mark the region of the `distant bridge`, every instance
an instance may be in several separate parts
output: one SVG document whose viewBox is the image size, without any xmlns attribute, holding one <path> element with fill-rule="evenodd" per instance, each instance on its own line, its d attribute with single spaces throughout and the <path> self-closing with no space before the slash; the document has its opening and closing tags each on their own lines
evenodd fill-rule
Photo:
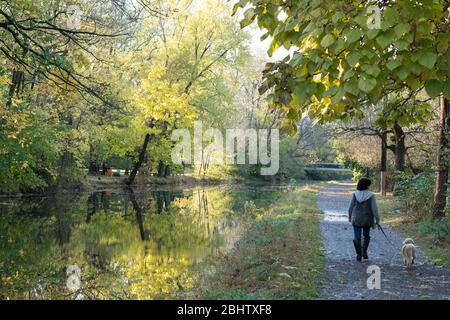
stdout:
<svg viewBox="0 0 450 320">
<path fill-rule="evenodd" d="M 345 180 L 353 178 L 353 172 L 351 169 L 343 168 L 341 164 L 337 163 L 319 162 L 321 163 L 315 163 L 308 166 L 304 168 L 305 171 L 308 177 L 315 180 L 329 180 L 333 179 L 340 180 Z"/>
</svg>

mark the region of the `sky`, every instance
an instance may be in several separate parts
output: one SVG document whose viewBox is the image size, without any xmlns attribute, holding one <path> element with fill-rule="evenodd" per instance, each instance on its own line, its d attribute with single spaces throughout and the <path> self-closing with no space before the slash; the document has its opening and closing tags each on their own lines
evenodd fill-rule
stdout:
<svg viewBox="0 0 450 320">
<path fill-rule="evenodd" d="M 255 22 L 253 24 L 245 29 L 246 31 L 250 33 L 252 37 L 251 46 L 252 53 L 256 55 L 260 52 L 264 58 L 265 56 L 268 60 L 273 61 L 281 60 L 289 54 L 289 51 L 282 47 L 275 51 L 271 58 L 266 54 L 270 46 L 271 41 L 271 37 L 269 37 L 263 41 L 260 40 L 261 37 L 265 32 L 259 29 Z"/>
<path fill-rule="evenodd" d="M 250 44 L 252 53 L 256 55 L 260 55 L 265 58 L 269 61 L 277 61 L 282 59 L 288 55 L 290 52 L 282 47 L 273 53 L 272 57 L 268 56 L 267 52 L 270 46 L 271 41 L 272 37 L 268 37 L 263 41 L 259 40 L 266 32 L 258 28 L 256 21 L 244 29 L 252 36 L 251 45 Z M 244 13 L 248 6 L 238 10 L 237 15 L 239 21 L 244 18 Z M 236 1 L 229 1 L 228 3 L 230 6 L 230 12 Z M 279 14 L 279 19 L 283 19 L 283 14 Z"/>
</svg>

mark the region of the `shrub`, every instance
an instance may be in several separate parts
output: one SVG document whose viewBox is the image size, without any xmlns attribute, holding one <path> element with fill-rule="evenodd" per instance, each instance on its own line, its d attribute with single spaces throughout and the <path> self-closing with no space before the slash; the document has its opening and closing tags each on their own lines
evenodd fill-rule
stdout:
<svg viewBox="0 0 450 320">
<path fill-rule="evenodd" d="M 353 176 L 352 178 L 356 183 L 360 178 L 365 177 L 370 178 L 372 181 L 371 190 L 375 191 L 379 191 L 379 169 L 376 167 L 371 167 L 363 165 L 362 165 L 356 161 L 351 160 L 348 160 L 344 161 L 344 166 L 350 168 L 353 172 Z"/>
<path fill-rule="evenodd" d="M 417 175 L 413 175 L 404 172 L 402 173 L 397 173 L 397 191 L 407 212 L 413 214 L 416 220 L 425 220 L 432 217 L 434 205 L 433 194 L 433 189 L 435 181 L 434 175 L 430 173 L 422 173 Z"/>
<path fill-rule="evenodd" d="M 447 243 L 450 236 L 450 221 L 446 218 L 447 219 L 435 220 L 427 220 L 422 222 L 418 224 L 418 229 L 421 234 L 431 238 L 435 244 L 442 243 Z"/>
<path fill-rule="evenodd" d="M 254 201 L 250 200 L 251 201 L 246 201 L 244 205 L 244 209 L 245 213 L 249 215 L 253 218 L 256 218 L 258 215 L 260 210 L 257 207 Z"/>
</svg>

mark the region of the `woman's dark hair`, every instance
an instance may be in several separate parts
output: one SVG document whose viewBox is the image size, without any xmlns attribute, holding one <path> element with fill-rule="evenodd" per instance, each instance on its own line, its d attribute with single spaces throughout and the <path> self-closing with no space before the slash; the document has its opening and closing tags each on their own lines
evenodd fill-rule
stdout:
<svg viewBox="0 0 450 320">
<path fill-rule="evenodd" d="M 359 180 L 357 186 L 357 190 L 359 191 L 363 191 L 368 189 L 372 182 L 369 178 L 363 177 L 360 179 Z"/>
</svg>

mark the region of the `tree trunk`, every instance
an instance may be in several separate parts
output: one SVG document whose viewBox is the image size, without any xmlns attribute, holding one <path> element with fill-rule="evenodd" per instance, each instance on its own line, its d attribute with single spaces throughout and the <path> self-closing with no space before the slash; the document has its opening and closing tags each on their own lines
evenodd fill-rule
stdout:
<svg viewBox="0 0 450 320">
<path fill-rule="evenodd" d="M 93 175 L 97 175 L 98 173 L 98 168 L 97 164 L 93 161 L 90 161 L 89 164 L 89 174 Z"/>
<path fill-rule="evenodd" d="M 143 219 L 143 211 L 139 205 L 136 199 L 133 189 L 130 187 L 126 188 L 128 189 L 129 196 L 135 210 L 137 223 L 139 227 L 140 236 L 142 241 L 145 241 L 147 238 L 144 226 Z"/>
<path fill-rule="evenodd" d="M 395 139 L 396 144 L 395 153 L 395 167 L 397 171 L 399 171 L 403 172 L 405 169 L 406 150 L 405 141 L 405 134 L 403 130 L 400 125 L 397 124 L 399 123 L 395 123 L 393 128 Z"/>
<path fill-rule="evenodd" d="M 162 177 L 164 176 L 164 172 L 165 166 L 162 160 L 159 160 L 158 164 L 157 175 L 158 177 Z"/>
<path fill-rule="evenodd" d="M 381 151 L 380 172 L 380 192 L 382 196 L 386 196 L 386 182 L 387 162 L 387 133 L 386 128 L 383 128 L 383 130 L 381 138 Z"/>
<path fill-rule="evenodd" d="M 58 173 L 53 187 L 58 191 L 61 188 L 73 188 L 78 186 L 78 182 L 76 178 L 71 172 L 75 167 L 75 160 L 73 154 L 66 150 L 65 150 L 60 157 L 59 162 Z"/>
<path fill-rule="evenodd" d="M 6 103 L 6 106 L 9 107 L 11 106 L 14 95 L 19 93 L 23 87 L 24 77 L 24 71 L 14 70 L 12 74 L 12 81 L 9 90 Z"/>
<path fill-rule="evenodd" d="M 128 185 L 132 185 L 137 174 L 145 158 L 146 151 L 149 141 L 151 137 L 150 134 L 147 133 L 145 136 L 144 142 L 140 153 L 139 158 L 134 167 L 126 183 Z"/>
<path fill-rule="evenodd" d="M 447 154 L 448 150 L 448 137 L 450 121 L 450 110 L 449 101 L 442 95 L 440 98 L 440 127 L 439 146 L 436 164 L 436 182 L 434 195 L 435 207 L 435 217 L 441 217 L 445 216 L 446 202 L 447 194 L 448 172 Z"/>
<path fill-rule="evenodd" d="M 97 193 L 92 193 L 88 198 L 87 203 L 88 201 L 88 206 L 87 204 L 88 209 L 87 210 L 86 223 L 88 223 L 90 222 L 92 217 L 98 210 L 98 200 Z"/>
<path fill-rule="evenodd" d="M 166 177 L 170 176 L 171 172 L 171 170 L 170 165 L 166 165 L 164 171 L 164 177 Z"/>
<path fill-rule="evenodd" d="M 93 158 L 93 154 L 94 152 L 93 147 L 94 146 L 90 145 L 89 152 L 89 174 L 96 175 L 98 172 L 98 168 L 99 170 L 97 163 Z"/>
</svg>

